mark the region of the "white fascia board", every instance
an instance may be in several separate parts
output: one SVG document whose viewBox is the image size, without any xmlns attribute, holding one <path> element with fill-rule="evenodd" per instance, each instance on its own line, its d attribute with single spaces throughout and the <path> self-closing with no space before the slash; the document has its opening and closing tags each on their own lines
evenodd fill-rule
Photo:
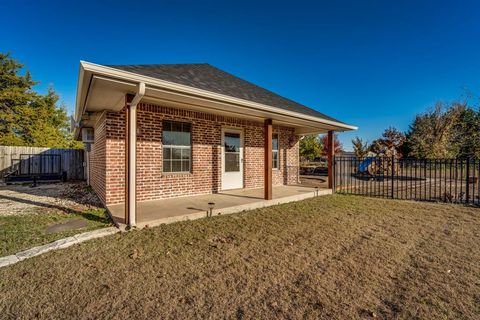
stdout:
<svg viewBox="0 0 480 320">
<path fill-rule="evenodd" d="M 341 128 L 346 131 L 351 130 L 357 130 L 358 127 L 345 124 L 338 122 L 307 115 L 300 113 L 286 110 L 246 100 L 215 93 L 210 91 L 194 88 L 192 87 L 150 77 L 101 65 L 91 63 L 85 61 L 81 61 L 81 71 L 87 71 L 96 74 L 137 83 L 143 82 L 148 86 L 161 88 L 169 90 L 193 95 L 233 104 L 240 105 L 259 110 L 311 121 Z M 81 100 L 81 90 L 77 90 L 77 109 Z M 80 85 L 80 76 L 79 83 Z"/>
<path fill-rule="evenodd" d="M 79 70 L 79 74 L 77 82 L 76 104 L 75 108 L 74 119 L 77 123 L 78 122 L 81 116 L 82 110 L 78 110 L 82 108 L 80 105 L 81 103 L 81 95 L 83 91 L 84 67 L 83 69 L 82 60 L 80 63 Z"/>
</svg>

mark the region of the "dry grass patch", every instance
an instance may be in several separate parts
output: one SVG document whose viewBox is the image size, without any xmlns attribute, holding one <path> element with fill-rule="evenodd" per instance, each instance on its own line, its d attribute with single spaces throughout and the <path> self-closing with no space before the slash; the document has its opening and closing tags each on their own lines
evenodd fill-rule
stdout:
<svg viewBox="0 0 480 320">
<path fill-rule="evenodd" d="M 475 319 L 480 313 L 480 209 L 459 206 L 373 199 L 349 196 L 326 196 L 294 203 L 256 210 L 246 213 L 161 226 L 156 228 L 111 236 L 47 254 L 0 270 L 0 309 L 4 318 L 213 318 L 298 318 L 321 319 L 382 318 L 415 319 Z"/>
<path fill-rule="evenodd" d="M 0 256 L 5 256 L 40 245 L 83 232 L 105 227 L 111 225 L 111 220 L 95 193 L 83 182 L 68 182 L 66 183 L 42 184 L 33 188 L 28 185 L 9 185 L 0 187 Z M 73 222 L 76 226 L 64 229 L 55 229 L 55 227 L 64 226 Z"/>
<path fill-rule="evenodd" d="M 82 212 L 68 214 L 57 210 L 48 210 L 43 208 L 37 210 L 38 213 L 13 216 L 0 216 L 0 256 L 5 256 L 17 253 L 23 250 L 29 249 L 35 246 L 46 244 L 50 242 L 84 232 L 106 227 L 112 225 L 111 221 L 106 210 L 101 208 L 86 210 Z M 72 221 L 77 222 L 83 222 L 81 227 L 58 231 L 50 231 L 50 228 L 67 224 Z"/>
</svg>

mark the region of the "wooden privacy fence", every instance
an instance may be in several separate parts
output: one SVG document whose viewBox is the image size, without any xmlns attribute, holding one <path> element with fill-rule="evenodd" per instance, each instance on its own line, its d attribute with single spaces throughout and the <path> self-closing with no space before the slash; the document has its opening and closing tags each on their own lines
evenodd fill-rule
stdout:
<svg viewBox="0 0 480 320">
<path fill-rule="evenodd" d="M 80 149 L 43 148 L 37 147 L 0 146 L 0 179 L 2 179 L 8 174 L 15 170 L 17 170 L 23 174 L 34 173 L 58 173 L 65 172 L 68 180 L 85 180 L 84 155 L 84 151 Z"/>
<path fill-rule="evenodd" d="M 458 203 L 480 205 L 480 159 L 469 158 L 453 159 L 418 159 L 406 158 L 398 159 L 394 157 L 370 157 L 362 159 L 354 157 L 335 157 L 334 187 L 335 192 L 385 198 L 427 201 L 440 201 L 452 203 Z"/>
</svg>

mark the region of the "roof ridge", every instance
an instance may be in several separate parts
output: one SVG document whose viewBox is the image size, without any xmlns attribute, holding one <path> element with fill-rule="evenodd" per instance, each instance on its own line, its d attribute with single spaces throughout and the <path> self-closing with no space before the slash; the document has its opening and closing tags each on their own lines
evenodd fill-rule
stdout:
<svg viewBox="0 0 480 320">
<path fill-rule="evenodd" d="M 155 66 L 172 66 L 179 65 L 177 66 L 186 65 L 208 65 L 214 67 L 208 63 L 202 62 L 197 62 L 199 63 L 192 62 L 194 63 L 168 63 L 160 64 L 156 63 L 152 64 L 147 63 L 143 64 L 120 64 L 110 65 L 106 65 L 104 66 L 111 67 L 136 67 Z"/>
</svg>

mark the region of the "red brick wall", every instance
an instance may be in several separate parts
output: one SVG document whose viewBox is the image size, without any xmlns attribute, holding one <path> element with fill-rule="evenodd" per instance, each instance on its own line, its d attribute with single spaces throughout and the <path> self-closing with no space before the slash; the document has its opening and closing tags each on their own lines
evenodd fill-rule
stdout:
<svg viewBox="0 0 480 320">
<path fill-rule="evenodd" d="M 115 203 L 120 203 L 124 201 L 125 185 L 125 147 L 124 143 L 125 137 L 125 120 L 124 113 L 120 112 L 118 113 L 108 112 L 106 122 L 107 129 L 106 138 L 107 142 L 106 149 L 106 201 L 107 205 Z"/>
<path fill-rule="evenodd" d="M 221 187 L 221 127 L 239 128 L 244 131 L 244 188 L 258 188 L 263 187 L 264 132 L 263 123 L 193 111 L 183 110 L 153 105 L 140 104 L 138 108 L 137 173 L 137 199 L 140 201 L 210 193 L 216 193 Z M 116 113 L 108 112 L 105 119 L 106 131 L 106 201 L 107 205 L 124 202 L 124 164 L 125 160 L 124 145 L 124 126 L 125 120 L 123 112 Z M 164 119 L 188 122 L 192 123 L 192 168 L 191 173 L 162 173 L 162 123 Z M 298 140 L 292 128 L 274 126 L 274 132 L 279 133 L 280 145 L 280 168 L 273 173 L 273 183 L 277 185 L 298 183 Z"/>
<path fill-rule="evenodd" d="M 91 152 L 89 152 L 89 170 L 90 184 L 100 198 L 102 202 L 106 203 L 106 114 L 102 114 L 96 124 L 94 128 L 95 135 L 94 142 L 92 146 Z"/>
</svg>

